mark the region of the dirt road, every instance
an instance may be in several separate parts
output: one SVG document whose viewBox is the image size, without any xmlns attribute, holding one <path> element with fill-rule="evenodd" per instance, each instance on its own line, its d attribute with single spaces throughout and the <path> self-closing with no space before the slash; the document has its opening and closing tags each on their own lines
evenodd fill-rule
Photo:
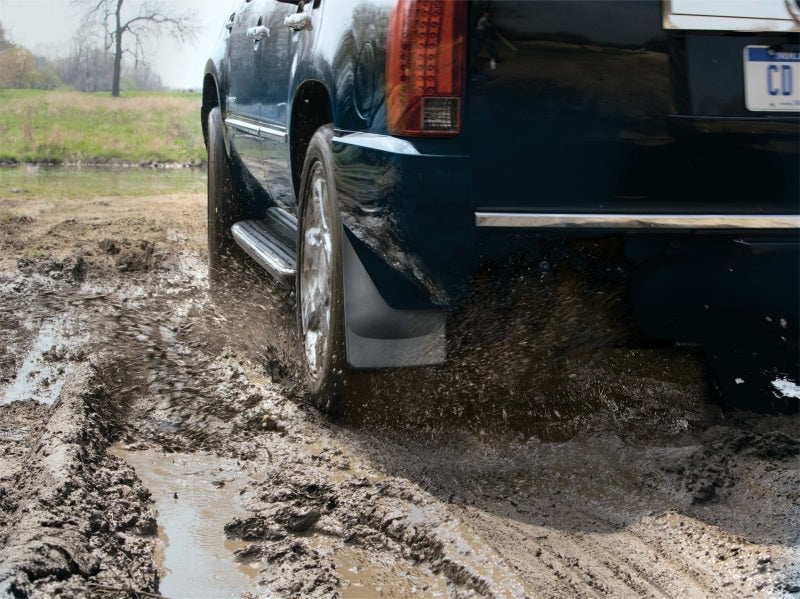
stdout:
<svg viewBox="0 0 800 599">
<path fill-rule="evenodd" d="M 248 268 L 229 273 L 227 286 L 209 292 L 204 254 L 204 198 L 196 194 L 54 202 L 19 196 L 0 201 L 0 596 L 135 597 L 265 596 L 270 597 L 800 597 L 800 421 L 797 416 L 724 415 L 708 400 L 700 361 L 688 351 L 604 348 L 525 361 L 527 335 L 508 329 L 514 343 L 470 343 L 459 367 L 376 378 L 364 386 L 373 406 L 359 414 L 360 425 L 328 422 L 309 406 L 297 377 L 291 290 L 278 288 Z M 525 367 L 506 363 L 512 353 Z"/>
</svg>

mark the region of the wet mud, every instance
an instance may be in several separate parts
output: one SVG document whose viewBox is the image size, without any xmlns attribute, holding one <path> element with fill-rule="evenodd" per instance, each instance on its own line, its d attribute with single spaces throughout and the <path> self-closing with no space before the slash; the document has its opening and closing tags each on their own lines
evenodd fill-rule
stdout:
<svg viewBox="0 0 800 599">
<path fill-rule="evenodd" d="M 445 367 L 364 376 L 357 382 L 363 400 L 345 421 L 328 421 L 312 408 L 299 379 L 293 295 L 245 263 L 232 261 L 225 278 L 209 286 L 204 254 L 204 197 L 196 193 L 146 198 L 114 198 L 53 204 L 33 198 L 0 200 L 0 594 L 13 596 L 230 597 L 788 597 L 800 595 L 800 422 L 796 416 L 724 412 L 711 400 L 702 359 L 694 349 L 629 347 L 599 315 L 615 301 L 608 289 L 581 287 L 569 276 L 558 279 L 535 301 L 524 280 L 494 291 L 491 324 L 468 305 L 454 315 L 449 342 L 455 362 Z"/>
</svg>

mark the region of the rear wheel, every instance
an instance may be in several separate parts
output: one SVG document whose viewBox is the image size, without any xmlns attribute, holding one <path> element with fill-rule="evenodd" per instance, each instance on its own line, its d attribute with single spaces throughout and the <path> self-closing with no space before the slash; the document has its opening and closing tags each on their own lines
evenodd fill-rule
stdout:
<svg viewBox="0 0 800 599">
<path fill-rule="evenodd" d="M 297 288 L 298 319 L 302 338 L 307 382 L 313 399 L 318 408 L 332 415 L 340 415 L 345 408 L 348 371 L 345 348 L 344 305 L 342 261 L 342 229 L 334 180 L 331 150 L 332 126 L 326 125 L 317 130 L 309 144 L 301 177 Z"/>
<path fill-rule="evenodd" d="M 230 161 L 225 148 L 222 118 L 219 107 L 214 107 L 208 115 L 208 139 L 207 143 L 208 161 L 207 167 L 208 213 L 207 217 L 208 229 L 208 247 L 209 271 L 212 281 L 219 272 L 223 255 L 229 252 L 234 243 L 231 233 L 231 227 L 238 218 L 241 211 L 239 194 L 234 179 Z"/>
</svg>

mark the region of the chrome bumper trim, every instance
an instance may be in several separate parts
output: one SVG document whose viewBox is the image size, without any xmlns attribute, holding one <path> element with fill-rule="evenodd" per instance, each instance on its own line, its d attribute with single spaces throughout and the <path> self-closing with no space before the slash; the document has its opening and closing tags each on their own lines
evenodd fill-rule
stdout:
<svg viewBox="0 0 800 599">
<path fill-rule="evenodd" d="M 475 212 L 475 223 L 477 227 L 546 228 L 562 228 L 639 229 L 727 229 L 733 230 L 752 229 L 768 230 L 783 229 L 800 230 L 800 215 L 710 215 L 662 214 L 647 215 L 643 214 L 569 214 L 533 213 Z"/>
</svg>

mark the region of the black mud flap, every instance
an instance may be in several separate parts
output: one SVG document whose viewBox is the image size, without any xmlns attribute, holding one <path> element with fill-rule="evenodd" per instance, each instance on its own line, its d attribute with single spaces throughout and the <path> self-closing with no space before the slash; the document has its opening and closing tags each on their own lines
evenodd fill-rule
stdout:
<svg viewBox="0 0 800 599">
<path fill-rule="evenodd" d="M 433 309 L 423 310 L 397 310 L 388 305 L 363 265 L 347 236 L 343 234 L 342 251 L 344 279 L 344 302 L 347 361 L 354 368 L 375 368 L 424 366 L 440 364 L 446 360 L 445 332 L 446 311 Z"/>
</svg>

